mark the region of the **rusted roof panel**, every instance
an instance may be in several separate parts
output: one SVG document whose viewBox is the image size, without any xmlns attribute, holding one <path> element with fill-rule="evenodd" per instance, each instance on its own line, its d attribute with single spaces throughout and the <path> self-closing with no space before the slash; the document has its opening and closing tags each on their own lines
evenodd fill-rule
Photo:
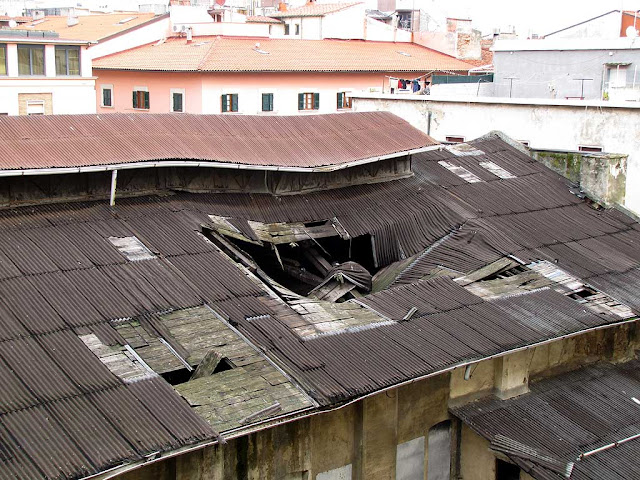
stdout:
<svg viewBox="0 0 640 480">
<path fill-rule="evenodd" d="M 344 164 L 437 144 L 434 140 L 411 126 L 405 121 L 387 112 L 369 112 L 341 114 L 301 116 L 236 116 L 214 115 L 129 114 L 42 116 L 34 120 L 23 117 L 5 117 L 0 120 L 0 148 L 3 152 L 0 169 L 32 169 L 111 165 L 168 160 L 183 160 L 226 163 L 241 165 L 309 168 Z"/>
<path fill-rule="evenodd" d="M 637 439 L 591 454 L 579 459 L 580 455 L 625 439 L 638 433 L 640 426 L 638 419 L 638 406 L 634 399 L 640 395 L 640 382 L 636 374 L 640 366 L 637 359 L 624 364 L 614 365 L 604 363 L 540 381 L 531 385 L 531 392 L 512 399 L 503 401 L 491 396 L 451 409 L 453 414 L 459 417 L 476 432 L 490 441 L 501 435 L 525 445 L 539 452 L 542 458 L 521 457 L 515 452 L 506 454 L 534 478 L 544 480 L 565 478 L 551 468 L 545 457 L 574 463 L 571 479 L 609 478 L 624 479 L 637 477 L 640 472 L 637 462 L 640 446 Z"/>
</svg>

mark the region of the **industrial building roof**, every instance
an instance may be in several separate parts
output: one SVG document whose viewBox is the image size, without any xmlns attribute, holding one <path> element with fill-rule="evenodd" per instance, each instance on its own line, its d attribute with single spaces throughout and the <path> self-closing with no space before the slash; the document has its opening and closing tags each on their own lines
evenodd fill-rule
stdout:
<svg viewBox="0 0 640 480">
<path fill-rule="evenodd" d="M 386 112 L 372 112 L 326 115 L 296 116 L 179 115 L 165 114 L 125 114 L 42 116 L 37 119 L 18 118 L 0 119 L 0 148 L 5 154 L 0 161 L 0 170 L 63 168 L 130 164 L 140 162 L 175 161 L 182 160 L 215 164 L 307 169 L 345 165 L 361 161 L 374 161 L 380 157 L 434 145 L 435 141 L 398 117 Z"/>
<path fill-rule="evenodd" d="M 490 356 L 593 329 L 634 320 L 640 308 L 640 226 L 617 210 L 595 210 L 560 177 L 495 136 L 464 145 L 447 146 L 412 156 L 414 176 L 401 180 L 288 196 L 240 193 L 181 193 L 120 199 L 113 209 L 103 200 L 0 209 L 0 375 L 5 377 L 0 394 L 0 435 L 9 454 L 0 456 L 0 477 L 83 476 L 187 445 L 216 440 L 216 433 L 237 432 L 275 416 L 326 407 Z M 362 264 L 338 271 L 342 282 L 319 298 L 296 293 L 272 277 L 269 272 L 295 271 L 295 262 L 286 256 L 293 250 L 309 256 L 321 272 L 327 262 L 317 250 Z M 342 303 L 326 300 L 350 282 L 349 274 L 363 278 L 364 265 L 377 275 L 360 283 L 361 293 Z M 39 135 L 40 118 L 14 119 L 4 132 L 20 127 L 21 136 Z M 67 143 L 73 162 L 97 149 L 82 143 Z M 116 116 L 113 121 L 150 126 L 156 116 Z M 47 149 L 67 141 L 56 129 Z M 336 279 L 330 263 L 326 279 L 314 274 L 326 286 Z M 88 121 L 81 132 L 90 136 L 96 126 Z M 377 122 L 396 118 L 371 113 Z M 73 133 L 64 117 L 58 125 Z"/>
<path fill-rule="evenodd" d="M 505 454 L 531 476 L 539 480 L 586 479 L 631 479 L 640 476 L 637 458 L 640 453 L 640 443 L 637 438 L 640 427 L 638 412 L 640 405 L 640 361 L 634 360 L 623 364 L 615 365 L 603 363 L 533 383 L 530 393 L 508 400 L 501 400 L 492 396 L 451 410 L 478 434 L 491 441 L 491 448 Z"/>
<path fill-rule="evenodd" d="M 93 69 L 153 71 L 250 72 L 423 72 L 444 70 L 449 71 L 468 71 L 472 66 L 453 57 L 416 44 L 354 40 L 304 40 L 199 36 L 188 42 L 183 38 L 173 37 L 160 44 L 146 45 L 93 60 Z"/>
</svg>

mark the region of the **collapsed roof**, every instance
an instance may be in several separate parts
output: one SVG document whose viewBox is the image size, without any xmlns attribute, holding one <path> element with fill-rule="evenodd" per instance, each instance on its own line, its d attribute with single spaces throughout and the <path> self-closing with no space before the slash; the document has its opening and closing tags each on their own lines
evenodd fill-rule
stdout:
<svg viewBox="0 0 640 480">
<path fill-rule="evenodd" d="M 176 194 L 123 199 L 112 209 L 104 202 L 80 202 L 0 210 L 0 373 L 8 387 L 0 390 L 0 433 L 8 454 L 0 456 L 0 472 L 25 477 L 83 476 L 144 459 L 148 454 L 216 441 L 217 434 L 237 433 L 268 424 L 268 418 L 331 407 L 373 392 L 523 347 L 635 319 L 640 307 L 640 226 L 617 210 L 595 210 L 560 177 L 495 136 L 460 146 L 451 146 L 413 155 L 413 177 L 374 185 L 359 185 L 325 192 L 279 197 L 263 194 Z M 309 253 L 312 247 L 318 254 L 303 268 L 330 266 L 323 281 L 359 283 L 341 303 L 301 295 L 274 279 L 262 262 L 268 257 L 285 266 L 286 254 Z M 271 241 L 278 233 L 266 226 L 285 225 L 290 242 Z M 69 143 L 75 156 L 94 155 Z M 140 122 L 156 122 L 154 116 L 140 117 Z M 113 121 L 133 124 L 127 115 Z"/>
</svg>

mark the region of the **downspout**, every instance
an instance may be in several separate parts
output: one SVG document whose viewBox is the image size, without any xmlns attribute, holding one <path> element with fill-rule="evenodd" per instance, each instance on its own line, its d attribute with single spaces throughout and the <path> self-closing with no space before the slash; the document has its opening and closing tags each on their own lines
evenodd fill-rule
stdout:
<svg viewBox="0 0 640 480">
<path fill-rule="evenodd" d="M 117 179 L 118 171 L 119 170 L 116 169 L 112 170 L 111 182 L 110 199 L 110 205 L 111 207 L 115 206 L 115 202 L 117 183 Z"/>
</svg>

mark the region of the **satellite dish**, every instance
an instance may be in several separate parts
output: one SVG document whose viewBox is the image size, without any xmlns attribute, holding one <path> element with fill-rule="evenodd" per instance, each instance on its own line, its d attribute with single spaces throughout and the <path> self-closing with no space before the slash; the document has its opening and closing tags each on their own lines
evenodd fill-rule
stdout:
<svg viewBox="0 0 640 480">
<path fill-rule="evenodd" d="M 11 28 L 15 28 L 17 26 L 17 22 L 15 20 L 11 19 L 10 21 L 9 19 L 8 26 Z"/>
<path fill-rule="evenodd" d="M 638 32 L 637 31 L 633 26 L 628 26 L 625 32 L 626 37 L 633 38 L 634 38 L 638 36 Z"/>
</svg>

